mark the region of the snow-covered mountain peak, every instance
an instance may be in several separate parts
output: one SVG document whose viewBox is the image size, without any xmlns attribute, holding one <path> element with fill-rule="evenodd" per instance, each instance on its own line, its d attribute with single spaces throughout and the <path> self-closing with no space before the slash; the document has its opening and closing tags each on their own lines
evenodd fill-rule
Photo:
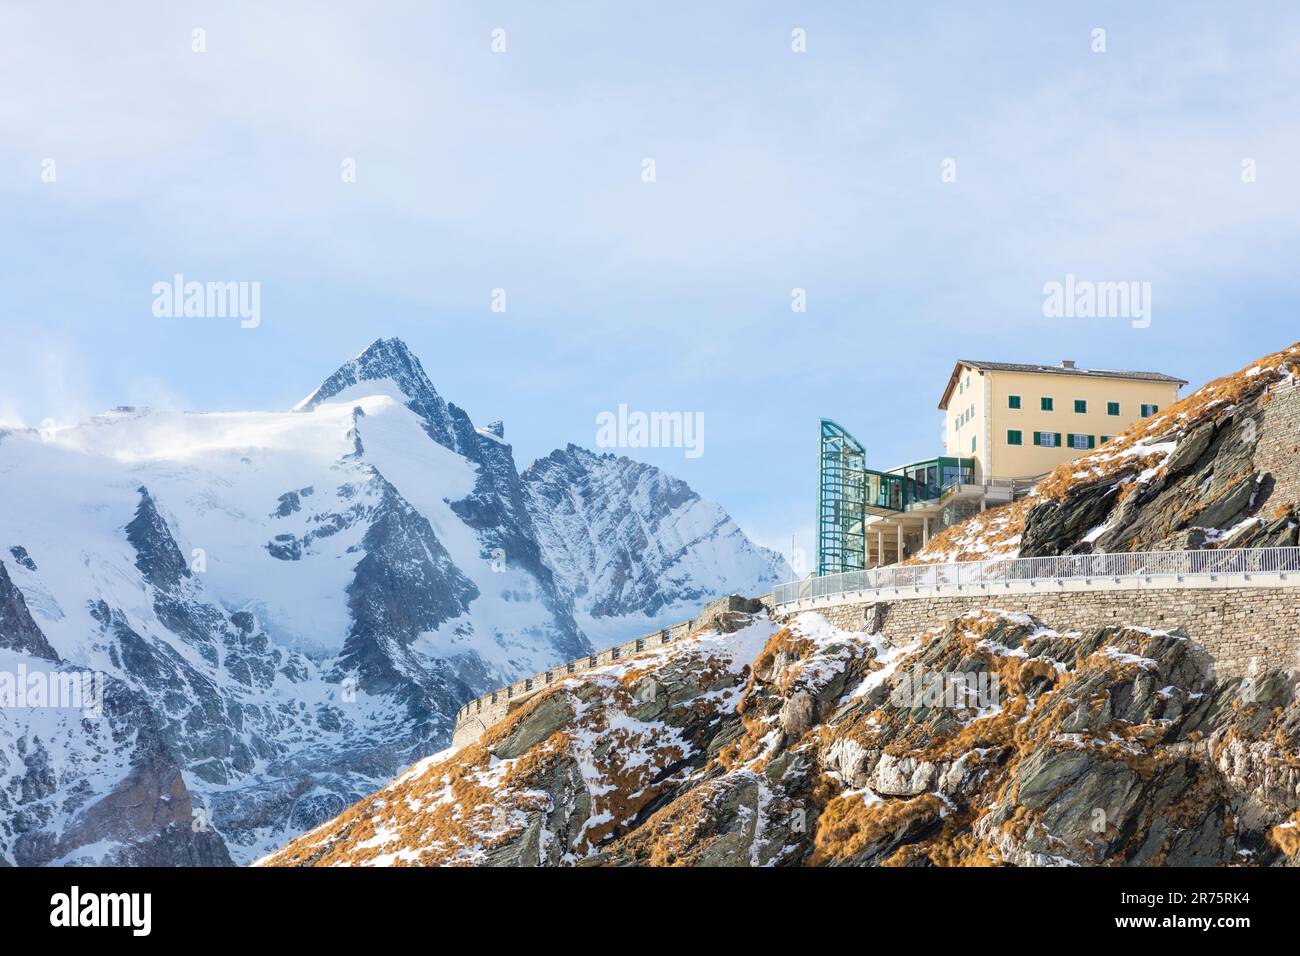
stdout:
<svg viewBox="0 0 1300 956">
<path fill-rule="evenodd" d="M 447 403 L 437 391 L 417 357 L 400 338 L 377 340 L 326 378 L 322 384 L 294 407 L 294 411 L 310 411 L 326 402 L 346 402 L 374 395 L 386 395 L 402 402 L 424 421 L 426 431 L 436 442 L 462 454 L 467 454 L 475 443 L 472 425 L 463 411 Z"/>
<path fill-rule="evenodd" d="M 104 674 L 106 717 L 97 735 L 85 736 L 78 714 L 60 716 L 55 736 L 48 721 L 19 708 L 0 711 L 0 864 L 152 862 L 161 865 L 249 860 L 333 814 L 412 761 L 446 745 L 458 707 L 485 691 L 657 626 L 655 615 L 684 619 L 721 592 L 766 590 L 772 556 L 754 548 L 723 511 L 659 469 L 570 445 L 520 475 L 501 421 L 480 428 L 439 394 L 418 360 L 399 339 L 380 339 L 338 369 L 292 411 L 185 412 L 124 406 L 60 428 L 0 430 L 0 658 L 0 669 L 83 669 Z M 207 831 L 190 829 L 195 809 L 204 811 Z"/>
<path fill-rule="evenodd" d="M 376 339 L 356 356 L 341 366 L 310 394 L 294 406 L 295 412 L 308 410 L 359 383 L 391 380 L 408 400 L 419 400 L 438 395 L 436 390 L 416 357 L 400 338 Z"/>
</svg>

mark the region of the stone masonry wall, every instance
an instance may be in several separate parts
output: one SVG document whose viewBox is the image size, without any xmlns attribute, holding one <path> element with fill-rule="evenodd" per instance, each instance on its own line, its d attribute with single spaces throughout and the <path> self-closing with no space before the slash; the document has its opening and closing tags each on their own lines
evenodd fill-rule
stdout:
<svg viewBox="0 0 1300 956">
<path fill-rule="evenodd" d="M 902 646 L 970 611 L 985 608 L 1025 613 L 1060 631 L 1084 631 L 1115 624 L 1181 631 L 1205 653 L 1207 665 L 1221 679 L 1273 669 L 1300 669 L 1300 587 L 1171 588 L 1125 590 L 1071 591 L 1035 594 L 980 595 L 818 604 L 797 610 L 782 608 L 772 613 L 775 620 L 786 621 L 809 609 L 841 628 L 882 633 L 893 645 Z M 551 669 L 469 702 L 457 714 L 453 746 L 468 744 L 543 688 L 566 677 L 662 645 L 682 640 L 711 626 L 713 615 L 742 599 L 731 597 L 707 606 L 696 619 L 666 628 Z"/>
<path fill-rule="evenodd" d="M 591 655 L 561 664 L 470 701 L 457 712 L 452 744 L 459 747 L 476 740 L 485 729 L 506 716 L 539 691 L 569 675 L 599 667 L 653 648 L 680 641 L 714 626 L 720 616 L 770 605 L 770 595 L 755 600 L 733 595 L 715 600 L 704 606 L 697 617 L 596 652 Z"/>
<path fill-rule="evenodd" d="M 521 705 L 535 693 L 569 675 L 599 667 L 648 649 L 681 640 L 689 635 L 692 622 L 685 622 L 597 652 L 587 657 L 567 662 L 528 678 L 523 679 L 471 701 L 457 712 L 452 744 L 458 747 L 477 739 L 485 729 L 500 720 Z"/>
<path fill-rule="evenodd" d="M 1116 623 L 1166 630 L 1179 629 L 1208 654 L 1217 677 L 1243 676 L 1255 670 L 1300 668 L 1300 588 L 1239 587 L 1235 588 L 1182 589 L 1178 588 L 990 596 L 986 595 L 837 604 L 811 608 L 839 627 L 850 630 L 869 630 L 881 633 L 898 647 L 966 612 L 984 607 L 1027 613 L 1059 631 L 1085 631 Z M 800 612 L 787 611 L 776 616 L 784 621 Z"/>
<path fill-rule="evenodd" d="M 1300 387 L 1286 387 L 1269 392 L 1261 397 L 1259 406 L 1264 412 L 1259 418 L 1258 441 L 1254 456 L 1256 467 L 1272 476 L 1271 501 L 1300 501 Z M 1261 511 L 1267 516 L 1273 507 L 1266 502 Z"/>
</svg>

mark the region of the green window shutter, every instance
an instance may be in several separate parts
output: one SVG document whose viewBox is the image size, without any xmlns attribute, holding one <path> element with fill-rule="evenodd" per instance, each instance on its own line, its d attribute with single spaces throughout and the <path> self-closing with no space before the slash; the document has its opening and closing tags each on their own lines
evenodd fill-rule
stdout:
<svg viewBox="0 0 1300 956">
<path fill-rule="evenodd" d="M 1007 435 L 1007 443 L 1010 445 L 1022 445 L 1022 432 L 1019 430 L 1008 430 Z"/>
<path fill-rule="evenodd" d="M 1087 400 L 1078 400 L 1077 398 L 1074 402 L 1074 409 L 1075 413 L 1087 413 Z"/>
<path fill-rule="evenodd" d="M 1087 445 L 1090 450 L 1096 447 L 1095 435 L 1087 435 Z"/>
<path fill-rule="evenodd" d="M 1033 433 L 1033 443 L 1036 447 L 1041 445 L 1041 432 L 1035 431 Z"/>
<path fill-rule="evenodd" d="M 1100 441 L 1103 445 L 1110 440 L 1111 436 L 1104 435 L 1100 437 Z"/>
<path fill-rule="evenodd" d="M 1120 413 L 1120 402 L 1107 402 L 1107 414 L 1113 416 L 1118 416 Z"/>
<path fill-rule="evenodd" d="M 971 451 L 974 452 L 976 451 L 976 436 L 972 436 L 971 441 Z"/>
<path fill-rule="evenodd" d="M 1060 433 L 1055 433 L 1055 446 L 1060 447 L 1062 443 L 1062 437 Z"/>
<path fill-rule="evenodd" d="M 1021 409 L 1021 397 L 1018 395 L 1008 395 L 1008 407 L 1011 409 Z"/>
<path fill-rule="evenodd" d="M 1050 397 L 1042 397 L 1040 400 L 1040 409 L 1043 411 L 1053 411 L 1053 399 Z"/>
</svg>

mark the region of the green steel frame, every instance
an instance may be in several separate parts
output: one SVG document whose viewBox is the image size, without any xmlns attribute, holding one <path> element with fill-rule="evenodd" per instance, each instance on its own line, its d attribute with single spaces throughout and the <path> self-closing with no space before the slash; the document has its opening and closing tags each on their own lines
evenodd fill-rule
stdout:
<svg viewBox="0 0 1300 956">
<path fill-rule="evenodd" d="M 844 429 L 832 421 L 822 418 L 820 433 L 818 531 L 818 545 L 817 576 L 864 569 L 866 557 L 865 516 L 865 448 Z"/>
<path fill-rule="evenodd" d="M 890 472 L 883 472 L 865 468 L 865 447 L 841 426 L 828 419 L 821 419 L 820 430 L 817 576 L 866 569 L 866 515 L 886 516 L 903 512 L 912 504 L 938 500 L 951 486 L 974 481 L 974 460 L 969 458 L 941 457 L 916 462 Z"/>
</svg>

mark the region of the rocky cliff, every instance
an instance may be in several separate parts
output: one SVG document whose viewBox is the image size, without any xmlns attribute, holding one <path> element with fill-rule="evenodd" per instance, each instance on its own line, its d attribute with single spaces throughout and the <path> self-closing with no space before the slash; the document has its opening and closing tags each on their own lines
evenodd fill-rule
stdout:
<svg viewBox="0 0 1300 956">
<path fill-rule="evenodd" d="M 420 762 L 384 789 L 268 858 L 266 865 L 1103 865 L 1263 865 L 1295 862 L 1300 843 L 1293 835 L 1300 802 L 1300 708 L 1289 676 L 1271 673 L 1217 682 L 1188 636 L 1129 625 L 1066 634 L 1028 616 L 989 609 L 960 617 L 941 630 L 896 647 L 871 634 L 839 630 L 811 612 L 780 628 L 759 615 L 731 634 L 713 633 L 569 680 L 534 699 L 471 746 Z"/>
</svg>

